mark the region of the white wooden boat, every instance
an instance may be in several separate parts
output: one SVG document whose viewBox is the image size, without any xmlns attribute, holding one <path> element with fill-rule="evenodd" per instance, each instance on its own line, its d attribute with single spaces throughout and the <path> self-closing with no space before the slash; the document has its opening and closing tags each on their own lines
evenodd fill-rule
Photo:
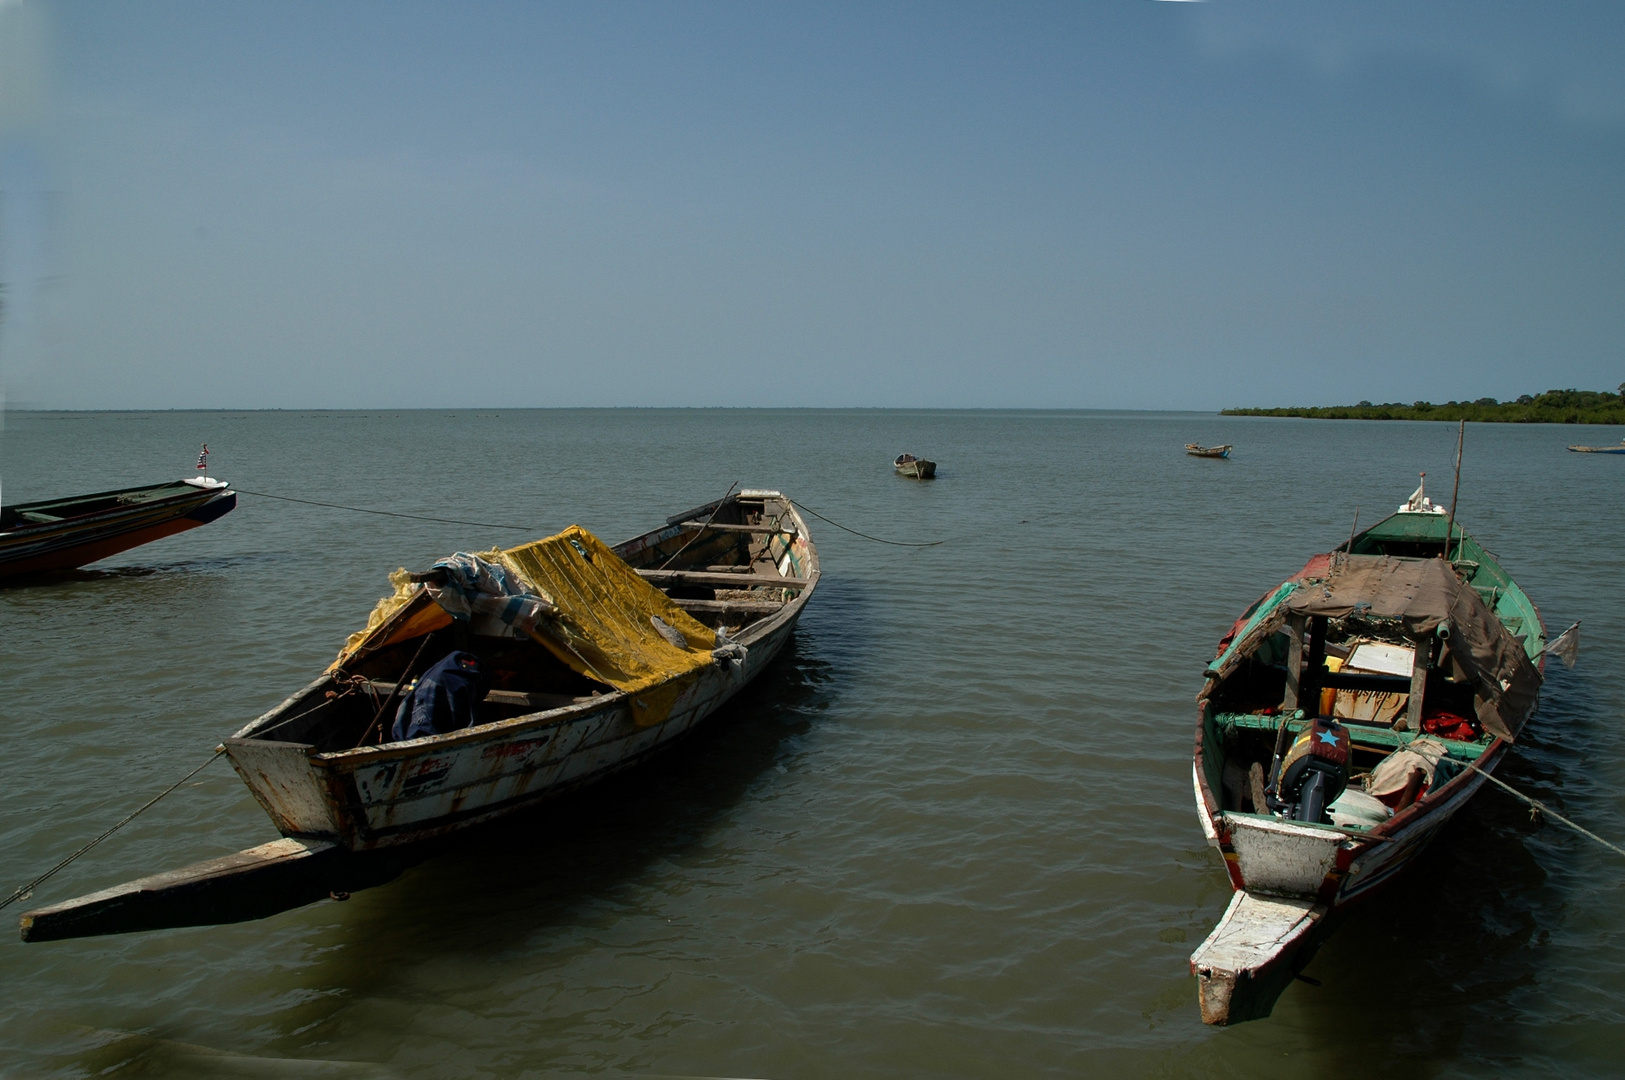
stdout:
<svg viewBox="0 0 1625 1080">
<path fill-rule="evenodd" d="M 639 763 L 694 729 L 762 671 L 785 645 L 820 576 L 818 556 L 803 518 L 779 492 L 748 490 L 668 519 L 663 526 L 610 549 L 580 529 L 490 556 L 523 584 L 522 596 L 498 596 L 459 619 L 441 571 L 393 576 L 398 589 L 317 679 L 225 740 L 223 750 L 285 840 L 23 915 L 24 939 L 34 940 L 262 916 L 266 890 L 281 888 L 288 906 L 326 895 L 334 878 L 368 883 L 378 875 L 351 855 L 406 848 L 511 814 Z M 454 651 L 476 657 L 486 676 L 469 726 L 395 740 L 389 731 L 404 695 L 433 662 Z M 498 616 L 528 604 L 537 621 L 504 624 Z M 235 906 L 249 893 L 262 897 L 245 916 Z"/>
<path fill-rule="evenodd" d="M 1235 894 L 1221 921 L 1191 957 L 1204 1022 L 1225 1025 L 1266 1016 L 1347 908 L 1394 879 L 1478 791 L 1536 707 L 1547 650 L 1544 625 L 1535 606 L 1489 553 L 1439 513 L 1407 506 L 1328 555 L 1320 555 L 1246 611 L 1221 644 L 1201 693 L 1192 773 L 1199 819 L 1208 842 L 1220 851 Z"/>
<path fill-rule="evenodd" d="M 1187 453 L 1192 456 L 1211 458 L 1228 458 L 1233 447 L 1232 443 L 1209 447 L 1194 443 L 1184 445 Z"/>
</svg>

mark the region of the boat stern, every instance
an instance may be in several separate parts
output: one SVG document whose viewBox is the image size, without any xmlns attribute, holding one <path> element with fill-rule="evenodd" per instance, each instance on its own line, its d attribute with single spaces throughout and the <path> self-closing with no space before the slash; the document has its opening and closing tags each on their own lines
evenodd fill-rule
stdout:
<svg viewBox="0 0 1625 1080">
<path fill-rule="evenodd" d="M 1238 889 L 1219 924 L 1190 957 L 1191 972 L 1198 978 L 1198 996 L 1203 1023 L 1221 1026 L 1269 1017 L 1277 999 L 1318 948 L 1327 908 L 1311 900 L 1265 896 Z"/>
<path fill-rule="evenodd" d="M 1234 853 L 1235 869 L 1242 887 L 1257 893 L 1309 899 L 1320 897 L 1330 877 L 1335 881 L 1339 871 L 1338 856 L 1349 836 L 1341 831 L 1272 817 L 1231 811 L 1223 814 L 1228 850 Z"/>
<path fill-rule="evenodd" d="M 235 770 L 284 836 L 330 840 L 340 840 L 341 829 L 335 818 L 322 775 L 311 760 L 312 747 L 307 744 L 238 737 L 225 740 L 222 747 Z"/>
</svg>

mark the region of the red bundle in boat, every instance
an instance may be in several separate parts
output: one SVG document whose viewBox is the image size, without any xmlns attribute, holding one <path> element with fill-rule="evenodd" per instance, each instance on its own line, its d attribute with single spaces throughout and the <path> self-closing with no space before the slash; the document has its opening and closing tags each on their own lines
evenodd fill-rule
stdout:
<svg viewBox="0 0 1625 1080">
<path fill-rule="evenodd" d="M 1446 711 L 1441 711 L 1424 715 L 1421 724 L 1423 732 L 1447 739 L 1461 741 L 1477 741 L 1481 736 L 1481 730 L 1476 720 Z"/>
</svg>

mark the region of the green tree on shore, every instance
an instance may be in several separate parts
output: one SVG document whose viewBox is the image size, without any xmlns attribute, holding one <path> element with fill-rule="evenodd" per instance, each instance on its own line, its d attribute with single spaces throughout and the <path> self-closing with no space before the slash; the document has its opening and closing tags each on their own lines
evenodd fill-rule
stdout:
<svg viewBox="0 0 1625 1080">
<path fill-rule="evenodd" d="M 1500 402 L 1491 396 L 1469 401 L 1451 401 L 1441 404 L 1422 401 L 1376 404 L 1363 400 L 1352 406 L 1266 408 L 1231 408 L 1222 410 L 1222 415 L 1285 416 L 1330 419 L 1421 420 L 1520 423 L 1603 424 L 1625 424 L 1625 383 L 1621 383 L 1617 392 L 1556 389 L 1532 396 L 1525 394 L 1510 402 Z"/>
</svg>

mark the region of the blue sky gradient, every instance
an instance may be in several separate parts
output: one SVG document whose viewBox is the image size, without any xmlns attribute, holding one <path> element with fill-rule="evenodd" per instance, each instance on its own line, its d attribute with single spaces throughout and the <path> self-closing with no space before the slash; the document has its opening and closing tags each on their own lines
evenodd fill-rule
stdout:
<svg viewBox="0 0 1625 1080">
<path fill-rule="evenodd" d="M 1514 396 L 1560 386 L 1612 388 L 1625 379 L 1625 173 L 1625 9 L 1609 4 L 1170 3 L 749 5 L 745 4 L 53 4 L 0 0 L 0 54 L 41 57 L 30 108 L 0 106 L 7 322 L 0 330 L 0 377 L 13 404 L 84 408 L 675 405 L 1179 408 Z M 0 96 L 23 91 L 0 70 Z"/>
</svg>

